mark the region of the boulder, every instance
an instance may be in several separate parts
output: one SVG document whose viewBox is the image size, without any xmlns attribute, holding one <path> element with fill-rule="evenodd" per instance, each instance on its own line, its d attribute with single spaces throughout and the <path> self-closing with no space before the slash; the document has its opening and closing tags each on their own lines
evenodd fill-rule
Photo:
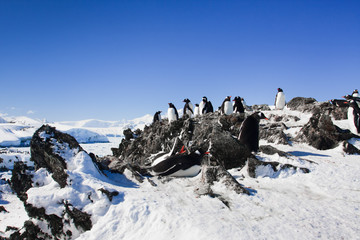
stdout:
<svg viewBox="0 0 360 240">
<path fill-rule="evenodd" d="M 75 138 L 70 135 L 56 130 L 55 128 L 48 125 L 42 125 L 34 134 L 30 142 L 31 156 L 30 160 L 34 162 L 35 169 L 45 168 L 51 173 L 53 178 L 63 189 L 67 184 L 67 178 L 68 176 L 66 172 L 67 167 L 65 159 L 61 156 L 64 149 L 73 149 L 76 153 L 83 150 Z"/>
<path fill-rule="evenodd" d="M 287 107 L 292 110 L 295 110 L 302 111 L 308 107 L 310 106 L 311 107 L 316 101 L 316 99 L 312 98 L 298 97 L 296 97 L 292 99 L 287 103 Z"/>
<path fill-rule="evenodd" d="M 302 128 L 298 134 L 293 140 L 299 142 L 305 142 L 314 147 L 320 150 L 324 150 L 331 149 L 337 146 L 341 140 L 342 141 L 347 140 L 351 138 L 356 136 L 347 130 L 343 130 L 338 127 L 334 125 L 329 115 L 317 113 L 312 116 L 307 124 Z"/>
</svg>

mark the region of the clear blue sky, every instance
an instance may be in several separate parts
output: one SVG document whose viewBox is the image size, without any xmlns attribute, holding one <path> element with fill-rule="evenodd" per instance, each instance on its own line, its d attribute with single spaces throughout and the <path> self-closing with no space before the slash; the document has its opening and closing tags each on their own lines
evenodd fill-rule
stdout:
<svg viewBox="0 0 360 240">
<path fill-rule="evenodd" d="M 93 118 L 107 120 L 130 119 L 154 113 L 158 110 L 166 111 L 168 102 L 173 102 L 178 109 L 183 107 L 182 99 L 187 98 L 196 104 L 206 95 L 217 108 L 227 95 L 244 97 L 248 104 L 272 104 L 278 87 L 283 87 L 287 100 L 297 96 L 313 97 L 320 101 L 341 97 L 360 87 L 360 1 L 303 0 L 299 1 L 253 0 L 185 1 L 129 1 L 27 0 L 0 0 L 0 113 L 11 115 L 27 115 L 33 118 L 45 118 L 50 121 L 79 120 Z"/>
</svg>

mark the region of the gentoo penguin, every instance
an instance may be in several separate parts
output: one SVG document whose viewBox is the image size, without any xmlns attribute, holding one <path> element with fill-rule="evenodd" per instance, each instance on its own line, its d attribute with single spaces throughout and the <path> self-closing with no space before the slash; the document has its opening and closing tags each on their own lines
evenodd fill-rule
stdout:
<svg viewBox="0 0 360 240">
<path fill-rule="evenodd" d="M 199 104 L 195 104 L 194 115 L 195 117 L 199 115 L 200 115 L 199 106 Z"/>
<path fill-rule="evenodd" d="M 330 102 L 330 103 L 335 106 L 340 107 L 347 107 L 349 106 L 348 102 L 349 103 L 347 100 L 337 99 L 332 99 L 328 101 Z"/>
<path fill-rule="evenodd" d="M 212 103 L 210 102 L 212 101 L 207 101 L 204 108 L 203 107 L 202 114 L 213 112 L 214 112 Z"/>
<path fill-rule="evenodd" d="M 153 123 L 155 123 L 157 121 L 161 122 L 161 115 L 160 115 L 162 111 L 157 111 L 154 115 L 153 119 Z"/>
<path fill-rule="evenodd" d="M 278 93 L 276 94 L 275 103 L 275 109 L 283 109 L 285 105 L 285 95 L 282 89 L 280 88 L 278 88 Z"/>
<path fill-rule="evenodd" d="M 240 114 L 244 113 L 245 110 L 240 97 L 238 96 L 236 97 L 235 97 L 233 101 L 234 101 L 233 110 L 234 113 L 240 113 Z"/>
<path fill-rule="evenodd" d="M 194 113 L 194 108 L 192 104 L 189 99 L 185 99 L 182 101 L 186 103 L 185 104 L 183 112 L 183 116 L 188 115 L 190 117 L 192 117 Z"/>
<path fill-rule="evenodd" d="M 205 95 L 202 99 L 202 100 L 199 105 L 199 109 L 200 115 L 203 115 L 203 110 L 205 109 L 207 102 L 207 98 Z"/>
<path fill-rule="evenodd" d="M 209 153 L 200 149 L 189 154 L 183 153 L 177 154 L 164 159 L 163 160 L 154 162 L 151 168 L 151 174 L 154 175 L 161 176 L 184 177 L 191 177 L 195 176 L 200 172 L 201 168 L 201 161 L 204 155 Z"/>
<path fill-rule="evenodd" d="M 240 128 L 240 133 L 238 139 L 240 142 L 248 147 L 250 151 L 257 152 L 259 147 L 259 123 L 260 119 L 267 119 L 263 113 L 261 112 L 255 112 L 244 120 Z"/>
<path fill-rule="evenodd" d="M 355 134 L 358 135 L 360 134 L 360 109 L 357 103 L 355 102 L 360 101 L 360 98 L 356 97 L 353 97 L 349 95 L 347 95 L 343 97 L 349 101 L 349 106 L 347 115 L 348 119 L 349 127 L 350 131 Z"/>
<path fill-rule="evenodd" d="M 233 107 L 231 101 L 231 96 L 227 96 L 223 102 L 221 106 L 221 109 L 220 110 L 222 115 L 231 115 L 233 112 Z"/>
<path fill-rule="evenodd" d="M 358 90 L 359 89 L 355 89 L 352 94 L 353 97 L 360 97 Z"/>
<path fill-rule="evenodd" d="M 175 121 L 179 119 L 178 113 L 176 107 L 171 103 L 167 103 L 169 104 L 168 113 L 168 118 L 169 122 Z"/>
</svg>

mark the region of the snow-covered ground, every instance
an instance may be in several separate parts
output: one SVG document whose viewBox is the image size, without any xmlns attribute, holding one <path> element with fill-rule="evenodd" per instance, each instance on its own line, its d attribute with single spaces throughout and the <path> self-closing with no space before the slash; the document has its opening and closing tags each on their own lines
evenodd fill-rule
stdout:
<svg viewBox="0 0 360 240">
<path fill-rule="evenodd" d="M 193 178 L 176 178 L 166 182 L 153 178 L 157 186 L 153 186 L 147 181 L 138 184 L 128 171 L 123 175 L 109 173 L 105 176 L 97 172 L 86 153 L 74 153 L 69 158 L 73 165 L 69 169 L 71 178 L 76 180 L 74 184 L 61 190 L 44 169 L 37 172 L 34 177 L 39 184 L 38 188 L 32 188 L 29 193 L 29 201 L 44 207 L 51 213 L 59 213 L 61 207 L 57 202 L 66 194 L 75 206 L 91 214 L 93 225 L 92 230 L 72 236 L 77 239 L 204 239 L 209 240 L 214 239 L 359 239 L 360 227 L 360 155 L 345 155 L 341 146 L 334 149 L 322 151 L 305 144 L 281 145 L 271 144 L 261 140 L 260 145 L 268 144 L 295 156 L 290 159 L 276 155 L 267 155 L 260 153 L 256 156 L 264 161 L 277 161 L 311 169 L 309 174 L 289 170 L 275 174 L 267 169 L 258 172 L 258 178 L 249 177 L 245 168 L 229 170 L 231 174 L 242 184 L 252 190 L 252 195 L 238 194 L 227 189 L 219 182 L 213 189 L 228 202 L 229 208 L 217 198 L 197 195 L 195 191 L 201 179 L 201 173 Z M 22 227 L 27 217 L 22 204 L 6 185 L 1 183 L 0 202 L 9 212 L 0 212 L 0 236 L 8 236 L 11 231 L 6 232 L 6 226 Z M 11 168 L 13 161 L 24 161 L 30 164 L 29 148 L 5 148 L 0 155 L 6 167 Z M 82 144 L 85 150 L 100 156 L 111 154 L 110 147 L 118 147 L 121 137 L 108 137 L 109 143 Z M 287 134 L 293 135 L 308 121 L 311 115 L 288 110 L 280 111 L 265 112 L 265 114 L 289 115 L 298 116 L 301 120 L 286 123 L 291 127 Z M 111 202 L 96 189 L 103 188 L 120 192 Z M 1 179 L 8 179 L 11 175 L 11 171 L 1 173 Z M 334 121 L 339 127 L 346 128 L 346 121 Z M 360 139 L 350 140 L 356 147 L 360 147 Z M 85 126 L 67 123 L 63 125 L 81 128 Z M 93 201 L 89 201 L 89 192 Z"/>
</svg>

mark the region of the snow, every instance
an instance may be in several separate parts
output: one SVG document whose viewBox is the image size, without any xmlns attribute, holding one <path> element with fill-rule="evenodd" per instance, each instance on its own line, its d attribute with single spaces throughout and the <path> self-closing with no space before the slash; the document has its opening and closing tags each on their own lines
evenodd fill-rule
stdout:
<svg viewBox="0 0 360 240">
<path fill-rule="evenodd" d="M 154 176 L 155 188 L 147 181 L 139 183 L 131 177 L 131 173 L 126 171 L 123 175 L 107 172 L 106 176 L 100 173 L 85 152 L 67 149 L 55 148 L 59 154 L 67 159 L 70 184 L 61 189 L 45 169 L 38 169 L 34 174 L 33 180 L 37 183 L 28 192 L 30 202 L 35 205 L 44 207 L 48 214 L 53 213 L 60 216 L 64 208 L 60 201 L 66 198 L 75 207 L 92 215 L 93 228 L 86 232 L 77 231 L 74 226 L 69 226 L 75 239 L 208 239 L 358 239 L 360 217 L 359 196 L 360 188 L 360 156 L 344 154 L 341 146 L 328 150 L 318 150 L 305 144 L 294 143 L 290 145 L 272 144 L 262 140 L 259 145 L 271 145 L 283 151 L 291 153 L 293 157 L 287 158 L 276 155 L 257 154 L 257 158 L 266 162 L 276 161 L 284 164 L 288 163 L 296 166 L 309 168 L 311 172 L 307 174 L 290 169 L 276 173 L 267 167 L 257 169 L 257 178 L 249 177 L 245 168 L 241 169 L 231 169 L 230 172 L 238 181 L 252 192 L 250 196 L 233 192 L 220 183 L 216 183 L 212 188 L 218 197 L 200 196 L 195 191 L 199 186 L 202 173 L 192 178 L 170 178 L 168 182 Z M 1 180 L 0 204 L 9 212 L 0 212 L 0 237 L 8 237 L 13 231 L 5 231 L 7 226 L 21 227 L 28 218 L 22 204 L 5 182 Z M 1 166 L 11 169 L 14 161 L 23 161 L 30 165 L 29 148 L 3 148 L 0 153 Z M 264 115 L 275 114 L 280 115 L 285 114 L 299 117 L 300 121 L 291 121 L 285 124 L 290 128 L 287 133 L 291 135 L 296 133 L 309 119 L 311 115 L 285 109 L 268 111 Z M 86 152 L 90 150 L 100 157 L 109 153 L 109 148 L 118 145 L 122 137 L 108 137 L 109 143 L 82 144 Z M 97 189 L 102 188 L 120 193 L 111 201 Z M 108 130 L 98 122 L 92 122 L 95 132 L 113 131 L 113 125 L 108 125 Z M 138 120 L 126 123 L 135 127 L 145 124 L 147 120 Z M 84 125 L 69 124 L 60 123 L 64 127 L 81 129 Z M 2 179 L 8 179 L 12 176 L 10 171 L 0 172 Z M 349 142 L 360 149 L 360 139 L 353 138 Z M 337 126 L 346 126 L 345 121 L 333 121 Z"/>
</svg>

